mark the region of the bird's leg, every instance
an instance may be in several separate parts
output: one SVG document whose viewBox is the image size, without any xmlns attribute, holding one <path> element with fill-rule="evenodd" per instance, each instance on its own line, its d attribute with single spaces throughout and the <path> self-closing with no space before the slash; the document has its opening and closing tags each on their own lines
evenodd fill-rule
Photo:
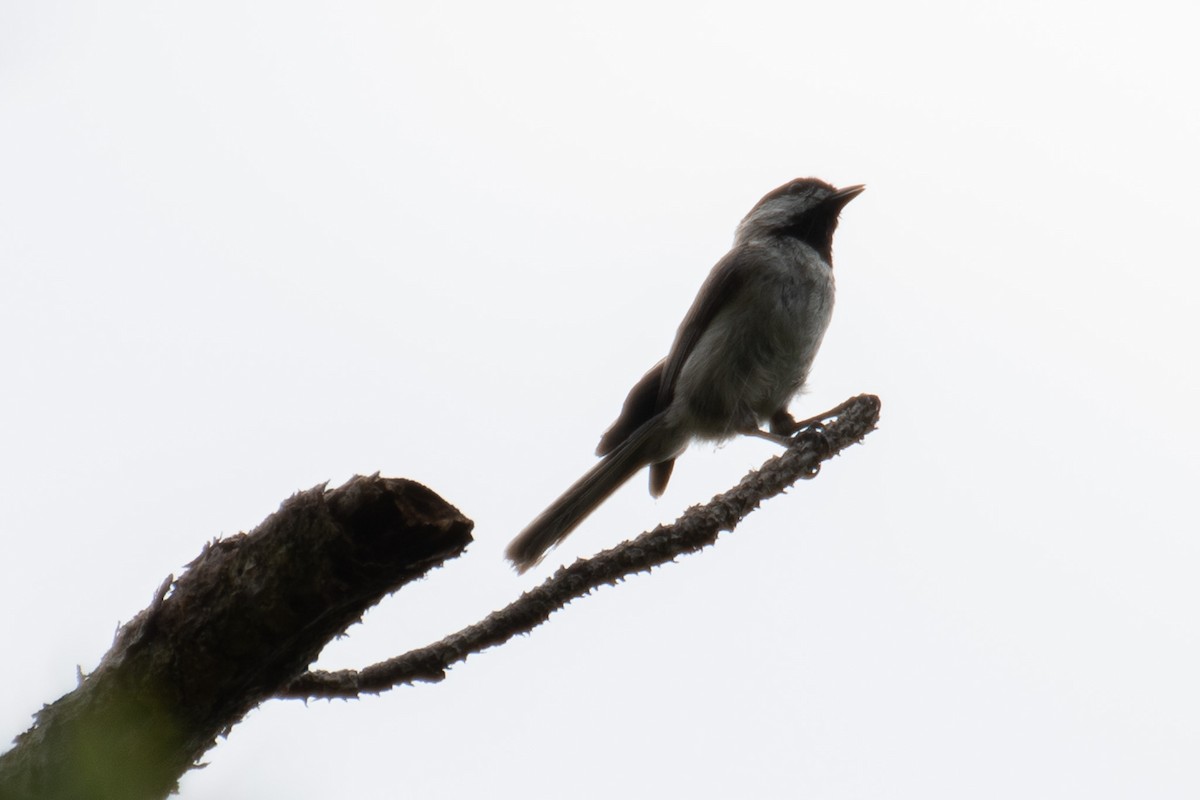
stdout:
<svg viewBox="0 0 1200 800">
<path fill-rule="evenodd" d="M 830 415 L 826 414 L 815 416 L 798 422 L 786 409 L 780 409 L 773 414 L 770 420 L 770 431 L 774 434 L 786 437 L 793 437 L 798 433 L 807 429 L 818 430 L 823 430 L 825 422 Z"/>
<path fill-rule="evenodd" d="M 772 415 L 769 424 L 769 431 L 754 427 L 748 427 L 743 433 L 770 441 L 785 447 L 792 446 L 801 436 L 810 437 L 826 444 L 824 422 L 837 414 L 826 413 L 799 422 L 785 409 L 781 409 Z"/>
<path fill-rule="evenodd" d="M 853 405 L 857 398 L 852 398 L 819 415 L 797 422 L 785 409 L 781 409 L 772 416 L 770 423 L 770 428 L 773 433 L 783 434 L 794 436 L 802 432 L 809 431 L 819 434 L 823 434 L 825 429 L 825 423 L 838 418 L 849 406 Z"/>
<path fill-rule="evenodd" d="M 757 437 L 787 447 L 794 443 L 797 434 L 806 428 L 819 430 L 819 424 L 813 424 L 816 420 L 810 420 L 799 424 L 786 409 L 781 409 L 773 414 L 769 422 L 768 430 L 764 430 L 752 423 L 748 423 L 740 430 L 743 434 Z"/>
<path fill-rule="evenodd" d="M 756 427 L 741 430 L 743 434 L 760 438 L 770 441 L 784 447 L 787 447 L 794 443 L 794 439 L 787 435 L 776 433 L 772 431 L 766 431 Z"/>
</svg>

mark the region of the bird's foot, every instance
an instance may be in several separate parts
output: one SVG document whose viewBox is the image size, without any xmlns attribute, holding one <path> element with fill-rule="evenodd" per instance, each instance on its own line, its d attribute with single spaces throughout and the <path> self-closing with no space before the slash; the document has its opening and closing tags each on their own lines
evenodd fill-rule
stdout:
<svg viewBox="0 0 1200 800">
<path fill-rule="evenodd" d="M 830 416 L 827 414 L 798 421 L 786 410 L 779 410 L 772 416 L 769 427 L 772 433 L 786 437 L 793 438 L 802 432 L 811 430 L 824 431 L 824 424 Z"/>
<path fill-rule="evenodd" d="M 831 446 L 826 435 L 825 423 L 837 415 L 828 413 L 797 421 L 786 409 L 782 409 L 773 415 L 770 421 L 770 433 L 762 432 L 762 436 L 786 446 L 790 446 L 800 440 L 805 439 L 816 445 L 824 452 L 828 452 Z"/>
<path fill-rule="evenodd" d="M 795 441 L 791 436 L 777 433 L 773 431 L 767 431 L 756 427 L 747 429 L 742 432 L 746 435 L 754 436 L 774 443 L 784 447 L 790 447 Z"/>
</svg>

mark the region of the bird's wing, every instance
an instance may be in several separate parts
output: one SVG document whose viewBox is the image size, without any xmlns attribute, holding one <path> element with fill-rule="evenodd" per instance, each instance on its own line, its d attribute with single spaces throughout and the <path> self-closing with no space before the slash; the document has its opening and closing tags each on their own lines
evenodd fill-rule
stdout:
<svg viewBox="0 0 1200 800">
<path fill-rule="evenodd" d="M 654 414 L 669 406 L 673 398 L 675 386 L 684 365 L 702 336 L 718 313 L 741 288 L 753 263 L 753 254 L 745 247 L 738 247 L 731 251 L 716 264 L 697 294 L 696 298 L 680 325 L 674 343 L 663 365 Z"/>
<path fill-rule="evenodd" d="M 654 416 L 665 358 L 656 364 L 635 384 L 628 394 L 618 418 L 603 435 L 596 450 L 597 456 L 604 456 L 611 452 L 644 423 Z"/>
<path fill-rule="evenodd" d="M 752 262 L 746 255 L 746 248 L 739 248 L 728 254 L 713 268 L 680 326 L 669 355 L 649 370 L 629 392 L 618 418 L 602 437 L 596 451 L 597 455 L 603 456 L 611 452 L 644 423 L 666 408 L 672 400 L 675 384 L 684 364 L 702 335 L 718 312 L 742 285 Z M 660 482 L 665 486 L 665 477 Z"/>
</svg>

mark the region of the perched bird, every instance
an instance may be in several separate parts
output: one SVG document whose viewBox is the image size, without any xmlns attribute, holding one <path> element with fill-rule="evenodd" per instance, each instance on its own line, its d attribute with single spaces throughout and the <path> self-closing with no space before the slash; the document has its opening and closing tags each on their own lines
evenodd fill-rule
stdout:
<svg viewBox="0 0 1200 800">
<path fill-rule="evenodd" d="M 800 429 L 787 407 L 805 382 L 831 317 L 833 305 L 832 240 L 842 208 L 865 188 L 861 185 L 838 189 L 818 179 L 795 179 L 765 195 L 739 224 L 732 249 L 714 266 L 680 325 L 668 355 L 648 371 L 630 391 L 618 418 L 600 440 L 596 453 L 603 458 L 523 530 L 507 547 L 507 556 L 521 573 L 535 564 L 641 468 L 649 466 L 650 493 L 657 498 L 665 490 L 676 459 L 693 440 L 724 440 L 743 433 L 783 442 Z"/>
</svg>

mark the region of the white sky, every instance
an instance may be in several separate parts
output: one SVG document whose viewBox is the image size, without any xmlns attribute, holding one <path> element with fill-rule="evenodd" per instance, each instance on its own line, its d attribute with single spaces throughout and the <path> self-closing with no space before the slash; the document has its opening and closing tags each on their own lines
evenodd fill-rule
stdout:
<svg viewBox="0 0 1200 800">
<path fill-rule="evenodd" d="M 183 783 L 183 798 L 470 797 L 1191 798 L 1200 793 L 1197 465 L 1200 126 L 1194 20 L 1179 3 L 562 3 L 524 4 L 40 2 L 0 2 L 0 476 L 3 522 L 0 741 L 8 741 L 106 651 L 113 633 L 213 537 L 253 527 L 293 491 L 375 470 L 423 481 L 475 520 L 477 540 L 463 559 L 385 602 L 321 658 L 322 667 L 360 666 L 426 643 L 477 619 L 570 560 L 661 522 L 729 485 L 773 451 L 759 440 L 691 450 L 659 502 L 635 479 L 532 575 L 519 580 L 501 560 L 504 543 L 581 472 L 632 382 L 666 351 L 679 319 L 742 216 L 763 193 L 798 175 L 869 186 L 845 211 L 835 246 L 839 305 L 798 414 L 810 414 L 865 390 L 883 397 L 881 429 L 705 553 L 576 603 L 531 636 L 470 660 L 444 682 L 350 703 L 273 702 L 251 714 Z"/>
</svg>

